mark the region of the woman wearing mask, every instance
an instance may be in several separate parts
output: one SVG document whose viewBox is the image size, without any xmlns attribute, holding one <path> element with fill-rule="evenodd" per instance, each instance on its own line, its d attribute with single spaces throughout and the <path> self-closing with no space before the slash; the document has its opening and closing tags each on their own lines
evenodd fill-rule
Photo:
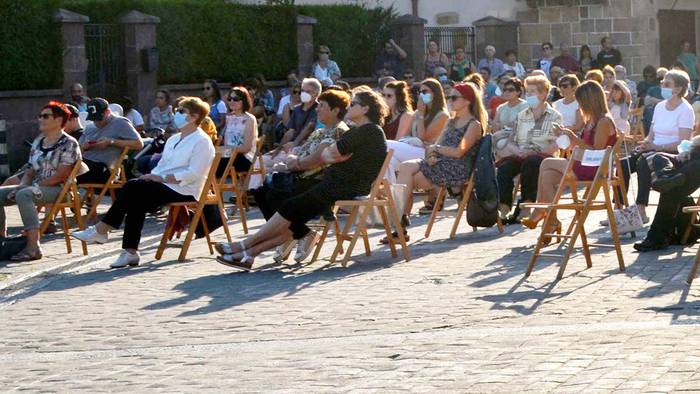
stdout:
<svg viewBox="0 0 700 394">
<path fill-rule="evenodd" d="M 523 202 L 534 202 L 537 196 L 537 188 L 540 165 L 545 158 L 551 157 L 559 150 L 555 142 L 556 137 L 553 128 L 554 123 L 561 124 L 562 118 L 560 114 L 546 102 L 546 98 L 551 88 L 550 82 L 546 77 L 538 75 L 526 77 L 524 83 L 528 108 L 518 114 L 515 128 L 508 141 L 501 151 L 502 158 L 497 164 L 497 179 L 500 197 L 499 210 L 504 218 L 510 210 L 513 202 L 514 177 L 520 174 L 521 184 L 521 197 Z"/>
<path fill-rule="evenodd" d="M 410 224 L 409 216 L 412 209 L 413 201 L 413 189 L 429 190 L 439 186 L 444 186 L 460 188 L 467 182 L 471 175 L 483 130 L 487 121 L 485 109 L 481 100 L 478 88 L 470 83 L 462 83 L 454 86 L 450 96 L 450 110 L 455 113 L 455 117 L 451 119 L 435 145 L 430 145 L 425 158 L 403 162 L 400 166 L 397 183 L 406 185 L 404 192 L 404 198 L 406 202 L 401 220 L 407 241 L 408 239 L 407 228 Z M 397 239 L 399 234 L 393 234 Z"/>
<path fill-rule="evenodd" d="M 443 90 L 439 82 L 432 78 L 421 81 L 417 109 L 413 114 L 411 125 L 410 134 L 397 141 L 387 141 L 388 148 L 394 151 L 387 173 L 387 179 L 392 183 L 396 182 L 395 174 L 403 161 L 425 158 L 425 147 L 429 145 L 434 144 L 450 118 L 447 110 Z"/>
<path fill-rule="evenodd" d="M 413 111 L 411 103 L 410 94 L 407 83 L 403 81 L 395 81 L 387 84 L 383 90 L 383 95 L 385 102 L 390 110 L 390 115 L 385 121 L 384 131 L 387 140 L 399 140 L 408 135 L 410 130 Z"/>
<path fill-rule="evenodd" d="M 208 79 L 203 83 L 203 92 L 204 100 L 209 104 L 210 108 L 209 116 L 213 121 L 220 134 L 223 130 L 225 125 L 226 117 L 228 110 L 225 103 L 222 99 L 221 91 L 216 80 Z"/>
<path fill-rule="evenodd" d="M 82 231 L 72 233 L 73 237 L 89 243 L 107 243 L 109 232 L 119 228 L 123 222 L 125 226 L 122 242 L 122 252 L 110 266 L 114 268 L 139 265 L 140 257 L 137 250 L 140 242 L 141 233 L 147 212 L 152 212 L 169 203 L 196 201 L 205 186 L 206 176 L 215 154 L 215 150 L 210 138 L 198 126 L 209 112 L 209 105 L 198 98 L 188 97 L 181 101 L 174 118 L 174 122 L 179 132 L 167 140 L 161 159 L 151 173 L 129 181 L 124 185 L 115 201 L 99 223 Z"/>
<path fill-rule="evenodd" d="M 645 223 L 649 221 L 646 210 L 649 200 L 649 195 L 651 188 L 651 171 L 645 158 L 655 152 L 664 152 L 676 154 L 678 144 L 683 140 L 690 139 L 694 126 L 695 115 L 692 107 L 685 97 L 690 87 L 690 78 L 686 72 L 679 70 L 670 70 L 663 79 L 661 90 L 662 101 L 655 106 L 649 135 L 637 146 L 633 155 L 629 159 L 629 167 L 623 162 L 622 167 L 626 182 L 629 182 L 628 167 L 633 172 L 637 171 L 638 183 L 638 192 L 636 200 L 636 204 Z"/>
<path fill-rule="evenodd" d="M 247 172 L 250 168 L 256 149 L 256 141 L 257 120 L 254 115 L 249 112 L 252 107 L 252 99 L 247 89 L 240 86 L 232 88 L 227 98 L 228 106 L 230 111 L 226 118 L 226 123 L 223 135 L 223 145 L 227 148 L 226 153 L 220 162 L 216 172 L 216 177 L 222 177 L 229 160 L 234 160 L 232 166 L 238 172 Z M 230 158 L 230 150 L 238 147 L 238 153 L 236 157 Z"/>
<path fill-rule="evenodd" d="M 577 133 L 567 128 L 561 128 L 555 125 L 555 134 L 560 135 L 567 135 L 573 144 L 584 149 L 601 150 L 614 145 L 617 139 L 615 124 L 606 104 L 605 94 L 598 83 L 591 81 L 586 81 L 576 91 L 575 96 L 580 107 L 585 124 L 585 128 L 580 139 Z M 542 162 L 539 177 L 537 197 L 537 202 L 546 203 L 552 202 L 568 164 L 568 160 L 561 158 L 547 158 Z M 599 167 L 589 166 L 584 166 L 577 162 L 573 166 L 573 171 L 577 180 L 586 181 L 592 180 Z M 545 218 L 546 209 L 535 209 L 531 216 L 522 220 L 522 224 L 531 229 L 536 228 L 539 222 Z M 555 229 L 561 231 L 561 223 L 554 217 L 551 228 L 546 231 L 551 232 Z"/>
</svg>

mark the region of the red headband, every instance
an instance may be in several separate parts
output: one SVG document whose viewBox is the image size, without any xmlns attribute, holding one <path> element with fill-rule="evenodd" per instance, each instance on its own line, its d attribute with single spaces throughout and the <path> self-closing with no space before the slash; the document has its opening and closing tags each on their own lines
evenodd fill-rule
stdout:
<svg viewBox="0 0 700 394">
<path fill-rule="evenodd" d="M 466 83 L 461 83 L 454 86 L 453 89 L 457 90 L 461 95 L 461 96 L 467 100 L 472 103 L 476 101 L 476 95 L 473 88 L 468 84 Z"/>
</svg>

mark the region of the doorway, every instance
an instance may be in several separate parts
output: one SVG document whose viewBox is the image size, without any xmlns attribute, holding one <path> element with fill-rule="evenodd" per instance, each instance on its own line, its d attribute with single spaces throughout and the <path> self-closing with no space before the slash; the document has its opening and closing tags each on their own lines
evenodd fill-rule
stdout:
<svg viewBox="0 0 700 394">
<path fill-rule="evenodd" d="M 689 40 L 692 49 L 696 48 L 696 37 L 695 12 L 684 10 L 659 10 L 658 15 L 660 60 L 660 65 L 669 68 L 672 66 L 680 52 L 680 44 L 682 40 Z"/>
</svg>

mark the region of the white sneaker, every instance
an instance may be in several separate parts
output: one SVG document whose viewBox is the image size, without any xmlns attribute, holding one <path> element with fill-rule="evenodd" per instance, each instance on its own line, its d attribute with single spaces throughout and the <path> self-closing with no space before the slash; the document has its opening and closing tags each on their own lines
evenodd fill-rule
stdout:
<svg viewBox="0 0 700 394">
<path fill-rule="evenodd" d="M 97 231 L 95 226 L 90 226 L 84 230 L 70 233 L 74 238 L 87 243 L 92 243 L 103 244 L 108 241 L 108 234 L 101 234 Z"/>
<path fill-rule="evenodd" d="M 297 241 L 293 239 L 286 242 L 279 246 L 275 249 L 275 253 L 272 259 L 277 263 L 281 263 L 287 260 L 292 250 L 297 243 Z"/>
<path fill-rule="evenodd" d="M 140 256 L 137 252 L 132 254 L 125 250 L 123 250 L 119 256 L 110 266 L 112 268 L 121 268 L 127 266 L 127 265 L 132 266 L 139 266 Z"/>
<path fill-rule="evenodd" d="M 295 253 L 294 260 L 298 263 L 300 263 L 306 259 L 311 253 L 318 242 L 320 237 L 319 233 L 315 231 L 310 231 L 305 237 L 298 241 L 296 255 Z"/>
</svg>

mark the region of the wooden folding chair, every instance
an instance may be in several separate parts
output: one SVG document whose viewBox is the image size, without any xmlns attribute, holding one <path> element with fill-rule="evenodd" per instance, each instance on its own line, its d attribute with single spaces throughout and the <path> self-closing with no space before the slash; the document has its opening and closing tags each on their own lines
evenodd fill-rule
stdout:
<svg viewBox="0 0 700 394">
<path fill-rule="evenodd" d="M 86 217 L 88 221 L 92 220 L 96 217 L 98 206 L 108 191 L 113 202 L 116 198 L 115 191 L 121 188 L 127 182 L 125 170 L 123 166 L 123 162 L 130 148 L 123 148 L 117 160 L 111 165 L 109 178 L 104 184 L 96 183 L 86 183 L 77 185 L 80 188 L 85 189 L 85 194 L 81 202 L 81 206 L 88 202 L 90 203 L 90 208 Z M 95 192 L 100 189 L 99 193 Z"/>
<path fill-rule="evenodd" d="M 540 253 L 541 249 L 546 246 L 545 239 L 553 237 L 562 237 L 568 244 L 556 279 L 562 279 L 568 261 L 579 237 L 581 238 L 583 252 L 588 268 L 592 267 L 589 246 L 611 247 L 616 250 L 620 270 L 624 272 L 625 268 L 617 227 L 613 215 L 613 205 L 610 192 L 612 188 L 609 177 L 612 155 L 612 147 L 605 148 L 596 176 L 587 184 L 582 198 L 575 197 L 572 202 L 560 202 L 566 188 L 573 188 L 570 193 L 577 195 L 576 184 L 571 181 L 573 174 L 573 165 L 576 161 L 580 161 L 585 151 L 577 146 L 573 151 L 552 203 L 526 203 L 525 207 L 545 209 L 546 214 L 542 229 L 526 272 L 525 276 L 530 276 L 539 256 L 560 258 L 560 255 L 544 254 Z M 589 213 L 595 210 L 606 210 L 614 245 L 589 244 L 584 226 Z M 560 210 L 573 210 L 575 214 L 572 220 L 574 224 L 574 229 L 572 235 L 561 235 L 548 232 L 556 214 Z M 604 198 L 603 202 L 595 199 L 602 188 Z"/>
<path fill-rule="evenodd" d="M 684 207 L 683 212 L 686 213 L 691 213 L 690 221 L 688 225 L 681 238 L 681 244 L 686 244 L 690 236 L 691 231 L 693 227 L 698 227 L 697 220 L 697 216 L 700 211 L 700 207 L 696 212 L 695 207 Z M 700 196 L 696 199 L 696 206 L 700 206 Z"/>
<path fill-rule="evenodd" d="M 230 156 L 222 176 L 218 181 L 218 187 L 220 193 L 230 192 L 234 194 L 236 209 L 240 218 L 244 234 L 248 234 L 247 220 L 245 208 L 247 201 L 247 193 L 244 189 L 243 183 L 233 164 L 235 159 L 239 153 L 239 148 L 236 147 L 231 150 Z M 217 150 L 219 150 L 223 153 L 224 147 L 218 147 Z"/>
<path fill-rule="evenodd" d="M 688 227 L 683 236 L 682 243 L 686 243 L 689 236 L 692 228 L 700 226 L 696 222 L 696 217 L 699 212 L 700 214 L 700 198 L 698 198 L 698 205 L 685 207 L 681 210 L 685 213 L 689 213 L 692 215 L 691 222 Z M 690 286 L 696 276 L 698 268 L 700 265 L 700 248 L 698 248 L 694 262 L 689 275 L 686 281 Z"/>
<path fill-rule="evenodd" d="M 181 251 L 178 258 L 179 261 L 184 261 L 198 225 L 201 220 L 203 228 L 210 254 L 214 254 L 214 250 L 212 246 L 216 243 L 211 240 L 209 230 L 203 212 L 204 207 L 210 205 L 216 205 L 222 218 L 223 228 L 228 242 L 232 241 L 227 223 L 227 220 L 222 197 L 216 177 L 216 171 L 223 152 L 223 148 L 217 148 L 216 154 L 209 170 L 204 187 L 197 201 L 174 203 L 168 204 L 168 218 L 165 230 L 155 256 L 156 260 L 160 260 L 166 247 L 180 247 Z M 191 219 L 185 239 L 182 245 L 168 243 L 173 236 L 175 231 L 176 219 L 180 210 L 189 208 L 194 210 L 194 215 Z"/>
<path fill-rule="evenodd" d="M 630 130 L 629 137 L 631 137 L 634 142 L 642 141 L 645 137 L 643 121 L 643 117 L 644 107 L 633 108 L 629 113 L 630 123 Z"/>
<path fill-rule="evenodd" d="M 473 171 L 468 181 L 462 188 L 462 194 L 455 216 L 450 235 L 450 238 L 454 238 L 460 221 L 466 210 L 471 197 L 474 186 L 474 174 Z M 425 238 L 429 237 L 434 223 L 439 213 L 438 207 L 443 204 L 447 193 L 447 186 L 443 186 L 438 190 L 438 195 L 425 232 Z M 503 234 L 504 228 L 500 216 L 500 212 L 497 215 L 497 224 L 499 232 Z M 473 231 L 478 231 L 476 227 L 472 226 Z M 443 217 L 450 216 L 452 215 L 443 215 Z"/>
<path fill-rule="evenodd" d="M 334 207 L 331 212 L 328 213 L 321 216 L 318 222 L 307 224 L 308 227 L 316 231 L 320 231 L 321 233 L 313 255 L 310 261 L 312 263 L 317 260 L 323 245 L 329 233 L 331 226 L 333 226 L 336 235 L 336 239 L 339 239 L 338 236 L 341 232 L 336 214 L 338 210 Z M 340 253 L 343 253 L 342 243 Z M 366 246 L 368 246 L 368 242 L 367 240 Z"/>
<path fill-rule="evenodd" d="M 40 226 L 40 236 L 42 236 L 60 211 L 62 224 L 67 253 L 72 253 L 72 248 L 70 232 L 70 227 L 67 219 L 66 208 L 70 209 L 74 212 L 74 216 L 80 231 L 86 227 L 81 213 L 81 201 L 79 192 L 76 183 L 76 178 L 82 163 L 79 159 L 74 166 L 69 176 L 65 182 L 55 202 L 51 203 L 37 205 L 38 210 L 44 209 L 47 212 Z M 88 254 L 86 242 L 81 241 L 83 254 Z"/>
<path fill-rule="evenodd" d="M 350 212 L 340 233 L 336 222 L 326 222 L 323 233 L 327 234 L 332 223 L 336 223 L 336 246 L 330 259 L 331 263 L 335 262 L 339 254 L 343 252 L 343 243 L 348 240 L 349 244 L 341 262 L 345 268 L 358 238 L 362 237 L 367 257 L 371 254 L 367 232 L 367 219 L 371 210 L 377 209 L 383 222 L 392 256 L 398 256 L 393 238 L 389 218 L 389 214 L 399 236 L 399 241 L 405 261 L 410 260 L 410 254 L 406 243 L 400 218 L 391 191 L 390 184 L 383 180 L 394 151 L 390 149 L 387 153 L 386 157 L 377 177 L 373 183 L 370 193 L 366 198 L 351 200 L 338 200 L 333 207 L 333 214 L 337 213 L 339 209 L 344 209 Z M 321 248 L 322 242 L 318 242 L 317 248 Z M 353 225 L 356 230 L 351 234 Z M 317 252 L 313 258 L 317 258 Z"/>
</svg>

